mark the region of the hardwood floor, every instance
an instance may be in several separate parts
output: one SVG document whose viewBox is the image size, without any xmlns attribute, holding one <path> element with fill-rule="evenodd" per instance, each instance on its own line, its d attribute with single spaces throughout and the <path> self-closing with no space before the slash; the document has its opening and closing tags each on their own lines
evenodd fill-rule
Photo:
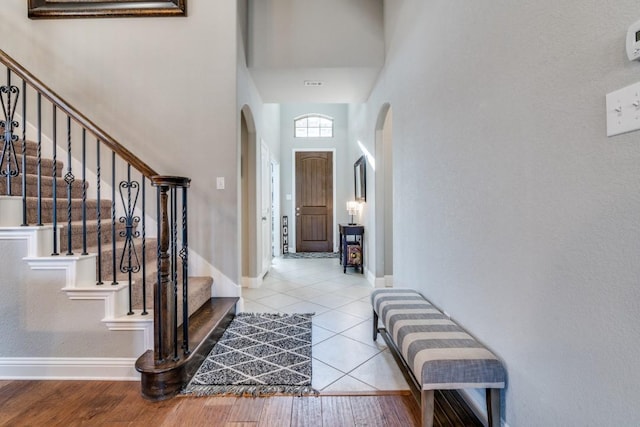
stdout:
<svg viewBox="0 0 640 427">
<path fill-rule="evenodd" d="M 5 426 L 220 426 L 228 427 L 319 426 L 364 426 L 407 427 L 420 425 L 420 409 L 410 394 L 392 394 L 304 397 L 281 396 L 265 398 L 208 397 L 178 397 L 160 402 L 150 402 L 140 397 L 140 384 L 135 382 L 66 381 L 0 381 L 0 425 Z M 469 426 L 463 418 L 453 417 L 451 409 L 443 410 L 451 405 L 443 395 L 437 395 L 435 426 Z"/>
</svg>

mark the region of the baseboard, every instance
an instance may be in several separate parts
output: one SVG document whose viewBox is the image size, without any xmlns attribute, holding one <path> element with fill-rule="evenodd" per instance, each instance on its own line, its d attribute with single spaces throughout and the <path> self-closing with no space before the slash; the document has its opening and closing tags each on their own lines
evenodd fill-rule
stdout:
<svg viewBox="0 0 640 427">
<path fill-rule="evenodd" d="M 263 281 L 263 277 L 262 276 L 258 277 L 245 277 L 243 276 L 241 280 L 242 280 L 242 287 L 245 288 L 253 288 L 251 289 L 260 288 L 261 286 Z"/>
<path fill-rule="evenodd" d="M 7 380 L 106 380 L 129 381 L 140 381 L 140 374 L 134 369 L 136 358 L 0 358 L 0 379 Z"/>
</svg>

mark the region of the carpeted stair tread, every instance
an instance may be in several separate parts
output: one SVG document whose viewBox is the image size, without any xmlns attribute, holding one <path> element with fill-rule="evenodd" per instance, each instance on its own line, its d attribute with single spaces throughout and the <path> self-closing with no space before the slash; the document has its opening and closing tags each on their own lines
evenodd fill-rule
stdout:
<svg viewBox="0 0 640 427">
<path fill-rule="evenodd" d="M 41 175 L 41 195 L 45 198 L 51 198 L 53 195 L 53 177 Z M 38 193 L 38 179 L 37 175 L 31 174 L 26 174 L 27 192 L 27 197 L 37 197 Z M 22 196 L 22 174 L 11 179 L 11 193 L 15 196 Z M 83 192 L 82 180 L 77 179 L 71 184 L 72 192 L 72 198 L 82 198 Z M 63 178 L 56 178 L 57 190 L 57 198 L 67 197 L 67 184 Z M 7 183 L 5 178 L 0 181 L 0 194 L 7 194 Z M 88 188 L 88 182 L 84 186 Z"/>
<path fill-rule="evenodd" d="M 47 158 L 41 158 L 41 175 L 53 177 L 53 172 L 54 160 Z M 29 174 L 37 175 L 38 165 L 37 157 L 27 156 L 26 161 L 26 173 Z M 56 176 L 61 177 L 67 172 L 62 161 L 58 158 L 55 163 L 56 167 Z M 16 157 L 18 164 L 18 169 L 22 174 L 22 155 L 17 155 Z M 10 158 L 6 157 L 3 165 L 3 169 L 6 169 L 6 165 Z"/>
<path fill-rule="evenodd" d="M 42 223 L 53 223 L 53 198 L 41 198 L 42 216 Z M 56 200 L 57 214 L 57 220 L 59 224 L 68 221 L 68 207 L 66 197 L 59 196 Z M 27 197 L 27 215 L 29 224 L 35 224 L 37 220 L 37 197 Z M 71 199 L 71 207 L 72 221 L 77 221 L 82 219 L 82 199 Z M 111 200 L 104 199 L 100 201 L 100 208 L 101 216 L 103 221 L 111 221 Z M 98 201 L 94 199 L 86 200 L 87 214 L 88 218 L 95 218 L 97 209 Z"/>
<path fill-rule="evenodd" d="M 80 253 L 83 243 L 83 239 L 82 235 L 83 229 L 83 221 L 72 221 L 71 226 L 72 248 L 75 253 Z M 87 249 L 95 247 L 97 252 L 98 230 L 98 220 L 86 220 Z M 113 236 L 112 229 L 112 223 L 110 217 L 107 221 L 102 220 L 100 226 L 101 244 L 110 244 Z M 60 244 L 63 251 L 67 252 L 68 234 L 68 225 L 65 223 L 60 232 Z M 115 225 L 116 235 L 116 240 L 121 239 L 120 233 L 126 231 L 126 225 L 118 221 Z"/>
</svg>

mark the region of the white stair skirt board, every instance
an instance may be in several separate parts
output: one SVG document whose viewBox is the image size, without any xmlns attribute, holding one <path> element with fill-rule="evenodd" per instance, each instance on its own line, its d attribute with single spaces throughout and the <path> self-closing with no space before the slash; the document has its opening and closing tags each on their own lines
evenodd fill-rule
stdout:
<svg viewBox="0 0 640 427">
<path fill-rule="evenodd" d="M 140 375 L 135 369 L 135 358 L 0 358 L 0 379 L 7 380 L 95 380 L 140 381 Z"/>
<path fill-rule="evenodd" d="M 128 282 L 121 282 L 117 285 L 96 285 L 95 280 L 95 268 L 96 254 L 86 256 L 65 256 L 30 258 L 25 258 L 31 268 L 35 270 L 65 270 L 66 284 L 62 289 L 71 300 L 103 300 L 105 309 L 104 316 L 102 320 L 110 330 L 140 330 L 144 332 L 145 338 L 145 348 L 152 348 L 152 344 L 149 344 L 149 329 L 153 328 L 153 316 L 127 316 L 128 308 Z"/>
<path fill-rule="evenodd" d="M 23 223 L 22 214 L 22 197 L 10 196 L 0 196 L 0 211 L 2 214 L 0 217 L 0 227 L 12 227 Z"/>
<path fill-rule="evenodd" d="M 73 255 L 69 256 L 65 255 L 53 256 L 27 257 L 23 258 L 28 264 L 32 270 L 64 270 L 66 279 L 64 289 L 90 288 L 96 285 L 95 273 L 96 269 L 96 254 L 90 254 L 88 255 Z"/>
<path fill-rule="evenodd" d="M 148 314 L 144 316 L 136 312 L 134 315 L 125 315 L 115 318 L 106 318 L 102 320 L 109 330 L 114 331 L 142 331 L 145 349 L 150 350 L 154 350 L 154 315 L 152 310 L 148 310 Z"/>
<path fill-rule="evenodd" d="M 49 225 L 45 226 L 29 226 L 23 227 L 19 226 L 3 227 L 0 228 L 0 240 L 27 240 L 27 258 L 32 258 L 44 256 L 50 256 L 51 249 L 53 246 L 53 226 Z"/>
</svg>

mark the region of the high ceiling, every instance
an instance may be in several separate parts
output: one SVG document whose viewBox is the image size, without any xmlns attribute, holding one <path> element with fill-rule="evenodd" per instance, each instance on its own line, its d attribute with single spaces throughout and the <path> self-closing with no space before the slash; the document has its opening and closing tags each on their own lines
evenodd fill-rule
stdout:
<svg viewBox="0 0 640 427">
<path fill-rule="evenodd" d="M 384 62 L 384 38 L 382 0 L 249 0 L 247 7 L 246 51 L 248 67 L 263 101 L 269 103 L 315 102 L 322 103 L 349 103 L 366 101 Z"/>
</svg>

